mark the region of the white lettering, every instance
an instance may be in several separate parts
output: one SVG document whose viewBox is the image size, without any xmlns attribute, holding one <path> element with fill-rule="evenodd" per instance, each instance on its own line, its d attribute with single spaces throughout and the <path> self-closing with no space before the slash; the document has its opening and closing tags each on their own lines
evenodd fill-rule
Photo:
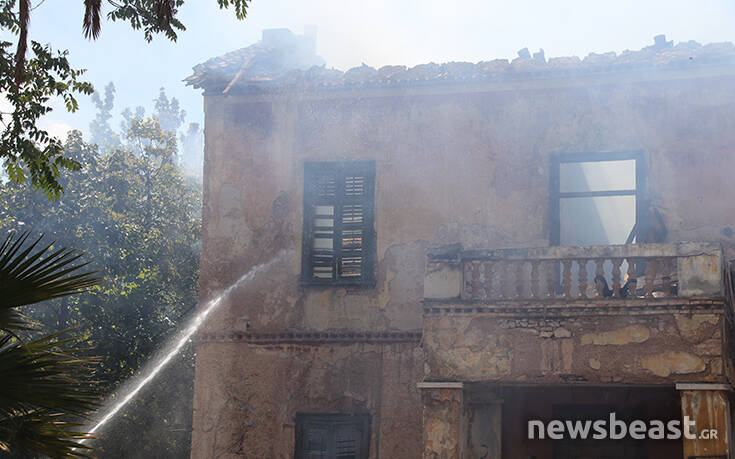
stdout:
<svg viewBox="0 0 735 459">
<path fill-rule="evenodd" d="M 528 439 L 537 439 L 535 433 L 538 432 L 538 439 L 545 439 L 544 430 L 544 423 L 539 420 L 528 420 Z"/>
<path fill-rule="evenodd" d="M 634 420 L 629 427 L 629 433 L 630 437 L 634 439 L 639 440 L 645 439 L 646 435 L 646 425 L 644 421 L 640 420 Z"/>
<path fill-rule="evenodd" d="M 718 433 L 716 429 L 705 429 L 697 431 L 696 422 L 686 415 L 682 420 L 673 420 L 666 422 L 659 420 L 634 420 L 629 422 L 618 419 L 615 412 L 611 412 L 608 419 L 588 420 L 554 420 L 547 422 L 539 420 L 527 420 L 527 435 L 529 440 L 544 439 L 560 440 L 566 438 L 574 440 L 592 438 L 596 440 L 602 440 L 606 439 L 619 440 L 629 437 L 635 440 L 662 440 L 666 439 L 677 440 L 682 438 L 682 431 L 686 439 L 697 439 L 709 440 L 718 438 Z"/>
<path fill-rule="evenodd" d="M 649 439 L 660 440 L 664 439 L 664 432 L 665 426 L 663 422 L 659 420 L 654 420 L 650 422 L 651 427 L 648 432 Z"/>
<path fill-rule="evenodd" d="M 586 439 L 589 433 L 592 423 L 592 421 L 577 421 L 573 422 L 569 420 L 566 421 L 567 430 L 571 439 L 577 439 L 578 437 L 581 439 Z"/>
<path fill-rule="evenodd" d="M 675 440 L 681 438 L 680 421 L 676 420 L 668 421 L 667 428 L 669 433 L 667 438 Z"/>
<path fill-rule="evenodd" d="M 684 435 L 686 439 L 697 439 L 696 430 L 696 422 L 690 420 L 689 416 L 684 416 Z"/>
<path fill-rule="evenodd" d="M 550 438 L 556 440 L 562 439 L 563 437 L 564 426 L 562 422 L 558 420 L 554 420 L 549 423 L 547 427 L 547 433 Z"/>
<path fill-rule="evenodd" d="M 610 414 L 610 439 L 616 440 L 623 439 L 627 432 L 627 426 L 625 422 L 621 420 L 617 420 L 614 412 Z"/>
<path fill-rule="evenodd" d="M 593 429 L 597 432 L 593 435 L 593 439 L 600 440 L 606 439 L 607 437 L 606 420 L 598 420 L 593 423 Z"/>
</svg>

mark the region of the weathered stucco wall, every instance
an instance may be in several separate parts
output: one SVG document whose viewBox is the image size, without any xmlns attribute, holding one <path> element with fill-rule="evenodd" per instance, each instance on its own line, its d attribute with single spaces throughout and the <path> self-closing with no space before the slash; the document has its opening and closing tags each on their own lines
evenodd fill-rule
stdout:
<svg viewBox="0 0 735 459">
<path fill-rule="evenodd" d="M 421 353 L 415 345 L 397 344 L 386 345 L 362 344 L 328 346 L 308 345 L 259 345 L 215 342 L 199 344 L 197 357 L 195 407 L 197 437 L 193 444 L 192 457 L 211 458 L 292 458 L 294 451 L 294 421 L 296 412 L 354 412 L 371 414 L 371 457 L 413 457 L 421 447 L 421 403 L 416 383 L 421 377 L 423 362 Z"/>
<path fill-rule="evenodd" d="M 536 89 L 531 83 L 527 89 L 447 94 L 439 89 L 409 96 L 406 90 L 262 96 L 207 96 L 205 199 L 201 282 L 204 297 L 230 282 L 255 263 L 269 258 L 282 247 L 296 249 L 289 263 L 291 281 L 284 285 L 292 304 L 290 311 L 307 308 L 310 301 L 323 302 L 324 289 L 296 289 L 299 269 L 303 162 L 307 160 L 376 159 L 376 216 L 379 280 L 375 289 L 367 292 L 353 290 L 345 293 L 360 305 L 353 308 L 372 328 L 420 329 L 418 301 L 425 245 L 461 241 L 466 248 L 536 246 L 548 244 L 548 189 L 549 155 L 553 153 L 641 150 L 647 155 L 649 190 L 661 208 L 669 230 L 669 239 L 721 240 L 730 248 L 735 240 L 727 229 L 735 223 L 735 201 L 727 199 L 731 172 L 735 167 L 735 131 L 726 127 L 735 124 L 735 77 Z M 272 305 L 248 305 L 252 326 L 303 327 L 302 315 L 270 318 Z M 331 321 L 333 327 L 350 326 L 349 319 Z"/>
<path fill-rule="evenodd" d="M 427 458 L 448 459 L 460 459 L 465 449 L 463 441 L 467 427 L 464 412 L 464 397 L 462 389 L 450 388 L 438 388 L 434 389 L 421 389 L 421 399 L 423 407 L 423 457 Z"/>
<path fill-rule="evenodd" d="M 723 365 L 722 314 L 663 314 L 644 316 L 585 316 L 574 318 L 507 318 L 489 315 L 426 316 L 423 344 L 427 360 L 425 377 L 434 380 L 485 381 L 503 383 L 561 384 L 568 383 L 605 384 L 617 383 L 634 384 L 672 384 L 677 381 L 726 381 Z"/>
<path fill-rule="evenodd" d="M 566 152 L 643 151 L 647 162 L 649 188 L 669 228 L 669 240 L 718 240 L 734 255 L 735 200 L 729 199 L 735 153 L 735 81 L 734 75 L 668 79 L 664 81 L 650 81 L 650 76 L 573 82 L 528 81 L 496 86 L 357 90 L 350 92 L 206 96 L 203 238 L 200 280 L 202 303 L 259 263 L 284 250 L 287 254 L 258 276 L 254 284 L 237 289 L 204 326 L 203 333 L 361 330 L 376 331 L 417 331 L 422 329 L 422 298 L 426 248 L 460 241 L 467 248 L 547 246 L 550 154 Z M 414 384 L 425 376 L 416 342 L 381 351 L 362 343 L 343 347 L 321 344 L 309 350 L 224 342 L 216 337 L 198 346 L 193 457 L 210 457 L 211 451 L 226 451 L 225 458 L 246 450 L 252 457 L 290 457 L 293 453 L 293 419 L 296 411 L 346 410 L 355 407 L 345 401 L 355 396 L 373 416 L 372 458 L 380 448 L 382 457 L 417 457 L 420 451 L 420 403 Z M 560 371 L 583 375 L 591 381 L 615 381 L 615 364 L 640 382 L 657 383 L 666 380 L 639 360 L 623 363 L 603 350 L 624 347 L 634 353 L 658 342 L 649 367 L 688 356 L 680 379 L 722 380 L 716 354 L 696 354 L 692 345 L 706 345 L 705 331 L 697 331 L 696 342 L 683 335 L 676 320 L 632 318 L 617 325 L 592 321 L 565 325 L 570 337 L 548 337 L 548 350 L 525 349 L 526 331 L 505 329 L 509 336 L 492 335 L 501 329 L 497 320 L 429 324 L 446 330 L 443 339 L 433 345 L 427 376 L 485 378 L 508 371 L 511 378 L 521 379 L 520 354 L 538 352 L 530 369 L 543 376 L 542 361 L 561 382 Z M 374 288 L 303 287 L 299 283 L 304 160 L 376 160 L 377 281 Z M 480 354 L 497 361 L 492 367 L 453 369 L 438 357 L 451 327 L 466 328 L 470 338 L 481 330 L 506 352 L 476 353 L 472 343 L 457 349 L 471 362 Z M 581 343 L 587 333 L 611 331 L 618 326 L 649 330 L 645 343 L 597 345 Z M 362 368 L 366 377 L 357 389 L 349 386 L 354 368 Z M 568 340 L 577 340 L 579 352 L 568 362 Z M 702 329 L 720 330 L 720 319 L 705 322 Z"/>
</svg>

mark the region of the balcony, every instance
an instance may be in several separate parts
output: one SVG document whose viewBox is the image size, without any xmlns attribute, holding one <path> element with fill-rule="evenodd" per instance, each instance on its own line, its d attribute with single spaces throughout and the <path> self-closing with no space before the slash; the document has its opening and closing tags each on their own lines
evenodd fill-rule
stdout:
<svg viewBox="0 0 735 459">
<path fill-rule="evenodd" d="M 504 384 L 631 384 L 654 385 L 678 382 L 727 382 L 725 368 L 730 368 L 732 354 L 727 336 L 733 334 L 725 286 L 725 268 L 721 246 L 712 242 L 485 250 L 464 250 L 458 245 L 430 249 L 425 273 L 424 296 L 423 344 L 427 361 L 426 381 L 453 381 Z"/>
<path fill-rule="evenodd" d="M 456 312 L 486 312 L 525 313 L 541 310 L 548 312 L 572 312 L 576 309 L 594 307 L 599 311 L 617 306 L 634 312 L 644 306 L 681 305 L 710 300 L 721 303 L 725 296 L 723 253 L 718 243 L 681 243 L 568 247 L 560 246 L 543 248 L 464 250 L 457 244 L 429 250 L 424 287 L 425 313 L 431 313 L 450 306 Z"/>
</svg>

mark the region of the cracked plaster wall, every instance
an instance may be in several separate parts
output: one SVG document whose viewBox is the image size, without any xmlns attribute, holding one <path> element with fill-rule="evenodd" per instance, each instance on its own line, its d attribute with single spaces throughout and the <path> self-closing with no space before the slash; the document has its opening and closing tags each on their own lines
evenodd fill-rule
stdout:
<svg viewBox="0 0 735 459">
<path fill-rule="evenodd" d="M 261 96 L 206 96 L 204 195 L 200 287 L 202 303 L 257 264 L 267 260 L 284 249 L 289 254 L 257 278 L 257 288 L 238 289 L 209 320 L 204 331 L 359 330 L 421 330 L 421 303 L 426 248 L 432 245 L 462 242 L 466 248 L 542 246 L 548 244 L 548 162 L 551 153 L 642 150 L 646 156 L 649 188 L 669 227 L 669 240 L 719 240 L 734 255 L 735 200 L 730 199 L 731 171 L 735 169 L 735 108 L 735 81 L 731 76 L 705 79 L 545 88 L 527 82 L 516 90 L 445 91 L 440 88 L 412 92 L 388 90 Z M 304 160 L 376 160 L 377 282 L 375 288 L 305 288 L 299 285 Z M 680 355 L 662 354 L 652 361 L 613 362 L 597 345 L 578 345 L 584 330 L 606 330 L 606 323 L 591 322 L 565 326 L 571 336 L 545 337 L 543 349 L 529 349 L 520 337 L 531 332 L 507 330 L 508 336 L 496 335 L 481 345 L 471 328 L 456 347 L 468 363 L 462 369 L 447 364 L 443 340 L 431 348 L 427 375 L 466 375 L 470 378 L 521 378 L 520 355 L 532 351 L 545 363 L 531 366 L 537 380 L 560 380 L 562 372 L 615 381 L 611 365 L 618 364 L 641 381 L 661 382 L 665 366 L 681 377 L 689 377 L 669 361 L 680 361 Z M 245 390 L 243 361 L 267 365 L 252 345 L 211 343 L 198 357 L 194 443 L 195 451 L 212 442 L 213 432 L 205 430 L 203 397 L 221 403 L 228 398 L 225 391 L 208 392 L 212 371 L 233 382 L 233 390 Z M 695 354 L 679 331 L 673 347 L 702 358 L 705 369 L 694 373 L 698 379 L 719 380 L 716 356 Z M 673 322 L 650 324 L 632 318 L 626 326 L 644 325 L 651 335 L 645 343 L 624 344 L 632 353 L 678 329 Z M 282 399 L 255 398 L 251 403 L 257 411 Z M 309 384 L 292 388 L 298 398 L 312 389 Z M 263 422 L 257 432 L 275 431 L 280 425 Z M 290 372 L 283 370 L 270 382 L 287 380 Z M 396 391 L 408 395 L 414 381 Z M 387 432 L 382 441 L 391 442 L 394 434 Z M 683 365 L 699 370 L 699 361 Z M 394 351 L 413 355 L 415 348 Z M 233 424 L 232 432 L 249 430 Z M 488 322 L 481 329 L 495 330 Z M 237 351 L 216 351 L 233 346 Z M 310 362 L 309 354 L 298 357 Z"/>
<path fill-rule="evenodd" d="M 368 326 L 380 329 L 420 329 L 420 288 L 424 249 L 429 245 L 461 241 L 467 248 L 547 246 L 548 242 L 548 162 L 551 153 L 641 150 L 646 154 L 649 189 L 666 220 L 670 240 L 721 240 L 731 252 L 734 240 L 727 229 L 735 225 L 735 201 L 729 199 L 730 171 L 735 170 L 735 130 L 725 128 L 735 122 L 733 78 L 721 78 L 699 81 L 640 82 L 631 84 L 476 93 L 443 94 L 438 90 L 412 96 L 386 90 L 371 97 L 360 97 L 358 93 L 337 93 L 314 98 L 283 95 L 259 98 L 209 96 L 206 100 L 206 171 L 201 284 L 203 298 L 232 281 L 252 265 L 265 260 L 284 247 L 294 251 L 281 268 L 290 275 L 284 294 L 296 309 L 312 308 L 306 305 L 341 298 L 317 289 L 299 289 L 297 284 L 300 262 L 303 162 L 307 160 L 376 160 L 377 287 L 366 292 L 353 289 L 342 293 L 355 301 L 342 319 L 332 319 L 331 327 L 349 327 L 356 316 Z M 304 316 L 270 316 L 271 305 L 248 304 L 252 326 L 300 327 Z M 218 328 L 234 322 L 223 321 Z"/>
<path fill-rule="evenodd" d="M 196 432 L 198 441 L 193 442 L 192 458 L 292 458 L 294 450 L 294 421 L 296 412 L 366 412 L 372 415 L 370 451 L 383 457 L 412 457 L 421 447 L 421 412 L 420 395 L 415 383 L 421 376 L 422 354 L 411 344 L 376 345 L 372 344 L 343 345 L 334 347 L 293 345 L 258 346 L 239 343 L 207 343 L 199 345 L 196 375 L 198 387 L 207 389 L 195 391 Z"/>
<path fill-rule="evenodd" d="M 494 316 L 429 316 L 425 319 L 424 346 L 427 362 L 424 373 L 427 379 L 509 383 L 563 384 L 568 383 L 608 384 L 613 383 L 670 385 L 676 382 L 688 381 L 727 382 L 723 366 L 723 317 L 719 314 L 662 314 L 650 316 L 589 316 L 559 319 L 513 319 Z"/>
</svg>

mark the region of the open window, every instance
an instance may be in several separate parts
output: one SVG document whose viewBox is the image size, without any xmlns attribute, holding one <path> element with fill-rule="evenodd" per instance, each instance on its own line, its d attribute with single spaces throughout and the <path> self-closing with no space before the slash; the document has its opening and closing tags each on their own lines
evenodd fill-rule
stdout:
<svg viewBox="0 0 735 459">
<path fill-rule="evenodd" d="M 304 209 L 302 255 L 302 282 L 310 284 L 354 284 L 369 285 L 374 283 L 374 250 L 375 245 L 374 212 L 375 163 L 371 161 L 354 161 L 350 162 L 306 162 L 304 169 Z"/>
<path fill-rule="evenodd" d="M 298 413 L 296 417 L 296 443 L 295 459 L 365 459 L 369 458 L 370 418 L 369 414 L 308 414 Z"/>
<path fill-rule="evenodd" d="M 619 153 L 571 154 L 554 156 L 552 160 L 551 183 L 551 244 L 573 246 L 623 244 L 630 241 L 630 236 L 640 213 L 640 199 L 644 190 L 645 166 L 640 152 Z"/>
</svg>

